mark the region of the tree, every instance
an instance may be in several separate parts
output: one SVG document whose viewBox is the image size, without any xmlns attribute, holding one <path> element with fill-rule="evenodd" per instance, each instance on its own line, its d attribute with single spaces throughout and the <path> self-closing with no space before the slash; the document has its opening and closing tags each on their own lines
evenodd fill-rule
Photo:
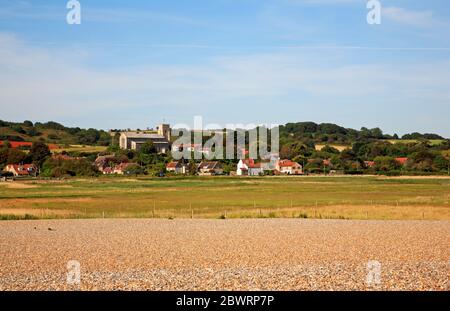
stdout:
<svg viewBox="0 0 450 311">
<path fill-rule="evenodd" d="M 147 142 L 141 146 L 139 153 L 142 154 L 147 154 L 145 155 L 153 154 L 157 153 L 157 150 L 153 143 L 154 142 L 149 141 Z"/>
<path fill-rule="evenodd" d="M 23 123 L 24 126 L 29 127 L 33 127 L 34 125 L 32 124 L 34 123 L 28 120 L 25 120 Z"/>
<path fill-rule="evenodd" d="M 48 146 L 44 143 L 40 142 L 37 142 L 33 143 L 29 153 L 29 156 L 33 162 L 34 163 L 40 167 L 41 167 L 43 163 L 46 159 L 48 157 L 52 154 L 51 153 Z"/>
<path fill-rule="evenodd" d="M 4 164 L 19 164 L 24 162 L 27 160 L 27 156 L 23 151 L 16 149 L 10 148 L 12 149 L 6 149 L 8 150 L 7 155 L 7 163 Z"/>
<path fill-rule="evenodd" d="M 379 156 L 374 159 L 375 165 L 375 169 L 378 171 L 382 171 L 386 172 L 400 169 L 400 163 L 398 163 L 395 159 L 395 158 L 387 156 Z"/>
</svg>

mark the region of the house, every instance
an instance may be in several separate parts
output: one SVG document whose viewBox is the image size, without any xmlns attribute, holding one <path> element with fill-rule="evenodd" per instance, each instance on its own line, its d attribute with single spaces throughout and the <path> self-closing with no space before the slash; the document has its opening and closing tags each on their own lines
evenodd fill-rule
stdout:
<svg viewBox="0 0 450 311">
<path fill-rule="evenodd" d="M 368 168 L 374 168 L 376 164 L 375 163 L 374 161 L 364 161 L 364 165 Z"/>
<path fill-rule="evenodd" d="M 184 163 L 180 162 L 176 162 L 174 161 L 167 164 L 166 167 L 167 172 L 172 172 L 176 174 L 187 174 L 189 170 L 188 165 Z"/>
<path fill-rule="evenodd" d="M 221 163 L 217 161 L 203 161 L 198 165 L 197 170 L 199 175 L 206 176 L 219 175 L 223 174 L 223 169 Z"/>
<path fill-rule="evenodd" d="M 143 144 L 149 142 L 153 143 L 158 153 L 165 153 L 170 150 L 170 141 L 171 137 L 170 132 L 170 125 L 166 124 L 163 124 L 157 127 L 158 130 L 157 133 L 148 133 L 136 131 L 124 132 L 120 133 L 119 144 L 121 149 L 128 149 L 135 150 L 139 151 Z"/>
<path fill-rule="evenodd" d="M 10 164 L 5 167 L 4 171 L 12 173 L 15 177 L 20 176 L 26 177 L 27 176 L 36 176 L 37 174 L 37 167 L 33 164 Z"/>
<path fill-rule="evenodd" d="M 127 170 L 132 166 L 137 164 L 134 163 L 121 163 L 115 166 L 114 167 L 112 171 L 113 174 L 123 175 L 128 174 L 128 172 Z"/>
<path fill-rule="evenodd" d="M 237 165 L 237 168 L 236 175 L 241 176 L 258 176 L 263 174 L 264 172 L 263 168 L 261 164 L 262 163 L 256 163 L 255 164 L 254 159 L 241 159 Z"/>
<path fill-rule="evenodd" d="M 401 166 L 405 166 L 407 164 L 408 158 L 406 157 L 398 157 L 394 159 L 396 160 L 395 161 L 401 165 Z"/>
<path fill-rule="evenodd" d="M 277 171 L 281 174 L 292 175 L 301 175 L 303 174 L 303 170 L 302 166 L 298 163 L 290 160 L 280 160 L 276 163 L 275 167 L 276 171 Z"/>
<path fill-rule="evenodd" d="M 106 155 L 104 156 L 98 156 L 95 161 L 94 164 L 98 170 L 104 174 L 112 174 L 113 169 L 111 168 L 114 166 L 114 162 L 116 158 L 115 155 Z"/>
</svg>

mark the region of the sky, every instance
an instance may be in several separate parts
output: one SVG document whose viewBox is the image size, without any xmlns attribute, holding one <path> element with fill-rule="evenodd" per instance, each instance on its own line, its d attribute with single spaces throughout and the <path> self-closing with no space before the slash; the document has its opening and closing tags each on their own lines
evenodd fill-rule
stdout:
<svg viewBox="0 0 450 311">
<path fill-rule="evenodd" d="M 81 0 L 81 25 L 70 25 L 66 22 L 67 0 L 0 0 L 0 119 L 11 121 L 56 121 L 66 125 L 107 129 L 152 127 L 164 121 L 173 124 L 192 124 L 194 116 L 203 116 L 203 123 L 228 124 L 282 124 L 301 121 L 330 122 L 357 129 L 379 127 L 387 133 L 433 132 L 450 138 L 450 2 L 446 0 L 381 0 L 381 25 L 367 24 L 367 0 L 200 0 L 196 1 L 154 0 Z"/>
</svg>

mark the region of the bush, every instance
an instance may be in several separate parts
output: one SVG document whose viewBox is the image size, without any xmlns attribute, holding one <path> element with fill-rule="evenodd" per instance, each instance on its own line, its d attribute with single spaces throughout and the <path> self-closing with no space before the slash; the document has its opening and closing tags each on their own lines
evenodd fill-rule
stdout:
<svg viewBox="0 0 450 311">
<path fill-rule="evenodd" d="M 63 177 L 86 176 L 97 176 L 99 173 L 97 169 L 86 159 L 61 159 L 49 158 L 44 162 L 43 167 L 43 175 L 49 177 L 54 177 L 59 178 Z"/>
</svg>

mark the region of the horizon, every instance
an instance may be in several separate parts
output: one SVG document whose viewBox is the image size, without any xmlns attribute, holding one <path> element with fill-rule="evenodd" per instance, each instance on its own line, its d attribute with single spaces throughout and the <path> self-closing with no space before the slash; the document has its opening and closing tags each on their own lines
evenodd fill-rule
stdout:
<svg viewBox="0 0 450 311">
<path fill-rule="evenodd" d="M 426 1 L 382 0 L 381 25 L 367 25 L 366 0 L 319 0 L 243 1 L 239 3 L 223 0 L 192 4 L 175 1 L 115 1 L 81 0 L 81 25 L 68 25 L 66 3 L 47 0 L 38 2 L 5 0 L 0 3 L 0 43 L 1 119 L 14 122 L 52 120 L 66 126 L 102 129 L 152 127 L 164 121 L 175 125 L 201 114 L 207 123 L 282 124 L 312 120 L 316 123 L 331 123 L 354 129 L 380 127 L 385 133 L 402 135 L 413 132 L 434 133 L 450 138 L 450 88 L 450 38 L 447 34 L 450 29 L 450 4 L 442 0 Z"/>
<path fill-rule="evenodd" d="M 73 128 L 87 129 L 92 128 L 98 130 L 102 130 L 108 132 L 117 131 L 121 132 L 134 131 L 156 131 L 157 126 L 164 123 L 155 124 L 151 126 L 128 128 L 109 128 L 87 127 L 83 127 L 75 125 L 68 125 L 55 120 L 38 121 L 34 120 L 24 120 L 20 121 L 2 120 L 0 118 L 0 121 L 15 123 L 22 123 L 25 121 L 30 121 L 34 124 L 39 123 L 44 124 L 50 122 L 55 122 L 60 124 L 66 127 Z M 436 134 L 443 137 L 446 140 L 450 138 L 443 134 L 438 132 L 427 132 L 413 131 L 404 133 L 396 132 L 386 132 L 383 128 L 375 126 L 374 128 L 370 128 L 363 126 L 361 128 L 357 128 L 349 127 L 343 124 L 339 124 L 331 122 L 318 122 L 309 120 L 307 121 L 294 121 L 281 124 L 278 124 L 278 126 L 286 126 L 287 124 L 308 123 L 310 122 L 318 125 L 325 124 L 332 124 L 348 129 L 359 131 L 364 127 L 370 129 L 379 128 L 384 135 L 390 135 L 392 136 L 397 134 L 401 140 L 403 135 L 416 133 L 423 134 Z M 201 129 L 197 129 L 189 124 L 185 123 L 181 124 L 173 124 L 178 127 L 172 127 L 172 124 L 170 122 L 166 122 L 163 124 L 169 124 L 172 130 L 178 130 L 186 128 L 178 125 L 188 125 L 188 129 L 191 131 L 219 131 L 223 129 L 219 127 L 216 128 L 212 127 L 208 127 L 208 124 Z M 233 130 L 242 129 L 249 130 L 249 128 L 245 127 L 246 125 L 241 126 L 243 124 L 235 124 L 240 126 L 239 127 L 226 127 L 226 129 Z M 251 124 L 257 127 L 266 127 L 270 129 L 277 125 L 272 124 L 270 128 L 267 123 L 261 123 L 259 124 Z"/>
</svg>

